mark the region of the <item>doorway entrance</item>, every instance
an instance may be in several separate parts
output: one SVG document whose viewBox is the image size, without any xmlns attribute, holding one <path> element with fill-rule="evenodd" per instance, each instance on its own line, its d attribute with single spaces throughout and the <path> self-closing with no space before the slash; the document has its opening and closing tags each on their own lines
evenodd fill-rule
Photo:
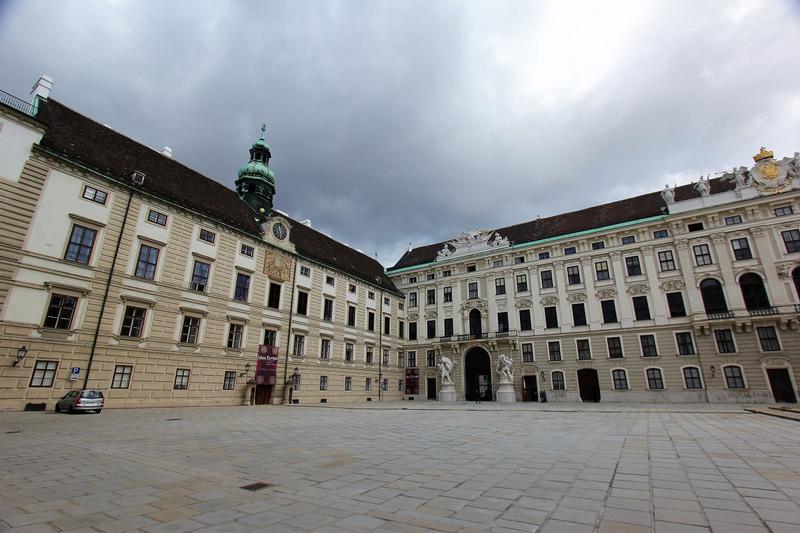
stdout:
<svg viewBox="0 0 800 533">
<path fill-rule="evenodd" d="M 770 386 L 776 403 L 797 403 L 797 398 L 791 380 L 788 369 L 784 368 L 766 368 Z"/>
<path fill-rule="evenodd" d="M 477 309 L 473 309 L 469 314 L 469 332 L 471 337 L 476 338 L 480 338 L 482 335 L 482 327 L 481 312 Z"/>
<path fill-rule="evenodd" d="M 271 398 L 273 386 L 271 385 L 256 385 L 255 396 L 255 404 L 260 405 L 269 404 Z"/>
<path fill-rule="evenodd" d="M 597 371 L 593 369 L 581 369 L 577 371 L 578 377 L 578 381 L 581 399 L 586 402 L 600 402 L 600 389 Z"/>
<path fill-rule="evenodd" d="M 535 402 L 538 401 L 538 391 L 537 376 L 533 375 L 528 376 L 523 376 L 523 401 L 531 401 Z"/>
<path fill-rule="evenodd" d="M 427 378 L 427 400 L 437 400 L 437 378 Z"/>
<path fill-rule="evenodd" d="M 474 347 L 469 350 L 465 356 L 464 364 L 465 380 L 464 384 L 465 388 L 465 398 L 469 401 L 491 401 L 493 398 L 491 376 L 491 364 L 490 357 L 487 351 L 479 347 Z"/>
</svg>

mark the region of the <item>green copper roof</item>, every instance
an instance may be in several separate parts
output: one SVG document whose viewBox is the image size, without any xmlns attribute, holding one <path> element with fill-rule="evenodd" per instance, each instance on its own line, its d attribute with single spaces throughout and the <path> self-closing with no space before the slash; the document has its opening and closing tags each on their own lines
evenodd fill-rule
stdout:
<svg viewBox="0 0 800 533">
<path fill-rule="evenodd" d="M 274 185 L 275 181 L 275 177 L 273 172 L 268 167 L 265 163 L 258 161 L 251 161 L 238 169 L 238 179 L 249 178 L 258 178 L 266 180 Z"/>
</svg>

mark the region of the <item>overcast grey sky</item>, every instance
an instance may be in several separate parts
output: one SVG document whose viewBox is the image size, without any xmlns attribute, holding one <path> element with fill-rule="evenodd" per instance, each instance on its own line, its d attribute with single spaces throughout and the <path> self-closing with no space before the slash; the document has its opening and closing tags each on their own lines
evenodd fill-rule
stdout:
<svg viewBox="0 0 800 533">
<path fill-rule="evenodd" d="M 408 246 L 445 240 L 468 228 L 496 227 L 586 207 L 692 180 L 702 174 L 747 164 L 763 144 L 782 157 L 800 150 L 800 2 L 751 0 L 591 2 L 477 1 L 287 1 L 282 2 L 152 1 L 0 1 L 0 88 L 23 97 L 41 72 L 55 78 L 53 98 L 154 148 L 170 145 L 179 161 L 232 187 L 237 168 L 249 159 L 247 151 L 266 121 L 277 180 L 276 206 L 298 219 L 311 218 L 315 227 L 392 265 Z"/>
</svg>

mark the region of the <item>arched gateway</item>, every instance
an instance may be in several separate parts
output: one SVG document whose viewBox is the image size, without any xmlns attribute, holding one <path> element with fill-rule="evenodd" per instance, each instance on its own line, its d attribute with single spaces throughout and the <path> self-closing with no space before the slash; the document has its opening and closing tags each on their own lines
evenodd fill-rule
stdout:
<svg viewBox="0 0 800 533">
<path fill-rule="evenodd" d="M 492 375 L 491 362 L 489 354 L 485 349 L 478 347 L 473 347 L 465 354 L 464 361 L 464 388 L 466 401 L 475 401 L 479 399 L 482 401 L 489 401 L 493 400 L 492 387 Z"/>
</svg>

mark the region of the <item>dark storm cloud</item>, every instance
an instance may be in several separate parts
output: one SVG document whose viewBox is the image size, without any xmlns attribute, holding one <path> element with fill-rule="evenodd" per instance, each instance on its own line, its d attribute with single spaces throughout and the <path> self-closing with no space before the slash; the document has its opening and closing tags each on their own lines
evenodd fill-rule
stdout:
<svg viewBox="0 0 800 533">
<path fill-rule="evenodd" d="M 392 264 L 411 240 L 416 245 L 446 239 L 469 227 L 496 227 L 621 198 L 742 164 L 764 143 L 782 156 L 800 149 L 800 70 L 795 54 L 800 47 L 800 14 L 793 3 L 739 1 L 642 3 L 422 2 L 17 2 L 0 9 L 1 88 L 22 95 L 43 71 L 55 78 L 54 98 L 153 147 L 171 146 L 178 160 L 231 186 L 262 121 L 266 121 L 277 180 L 277 206 L 336 238 Z"/>
</svg>

